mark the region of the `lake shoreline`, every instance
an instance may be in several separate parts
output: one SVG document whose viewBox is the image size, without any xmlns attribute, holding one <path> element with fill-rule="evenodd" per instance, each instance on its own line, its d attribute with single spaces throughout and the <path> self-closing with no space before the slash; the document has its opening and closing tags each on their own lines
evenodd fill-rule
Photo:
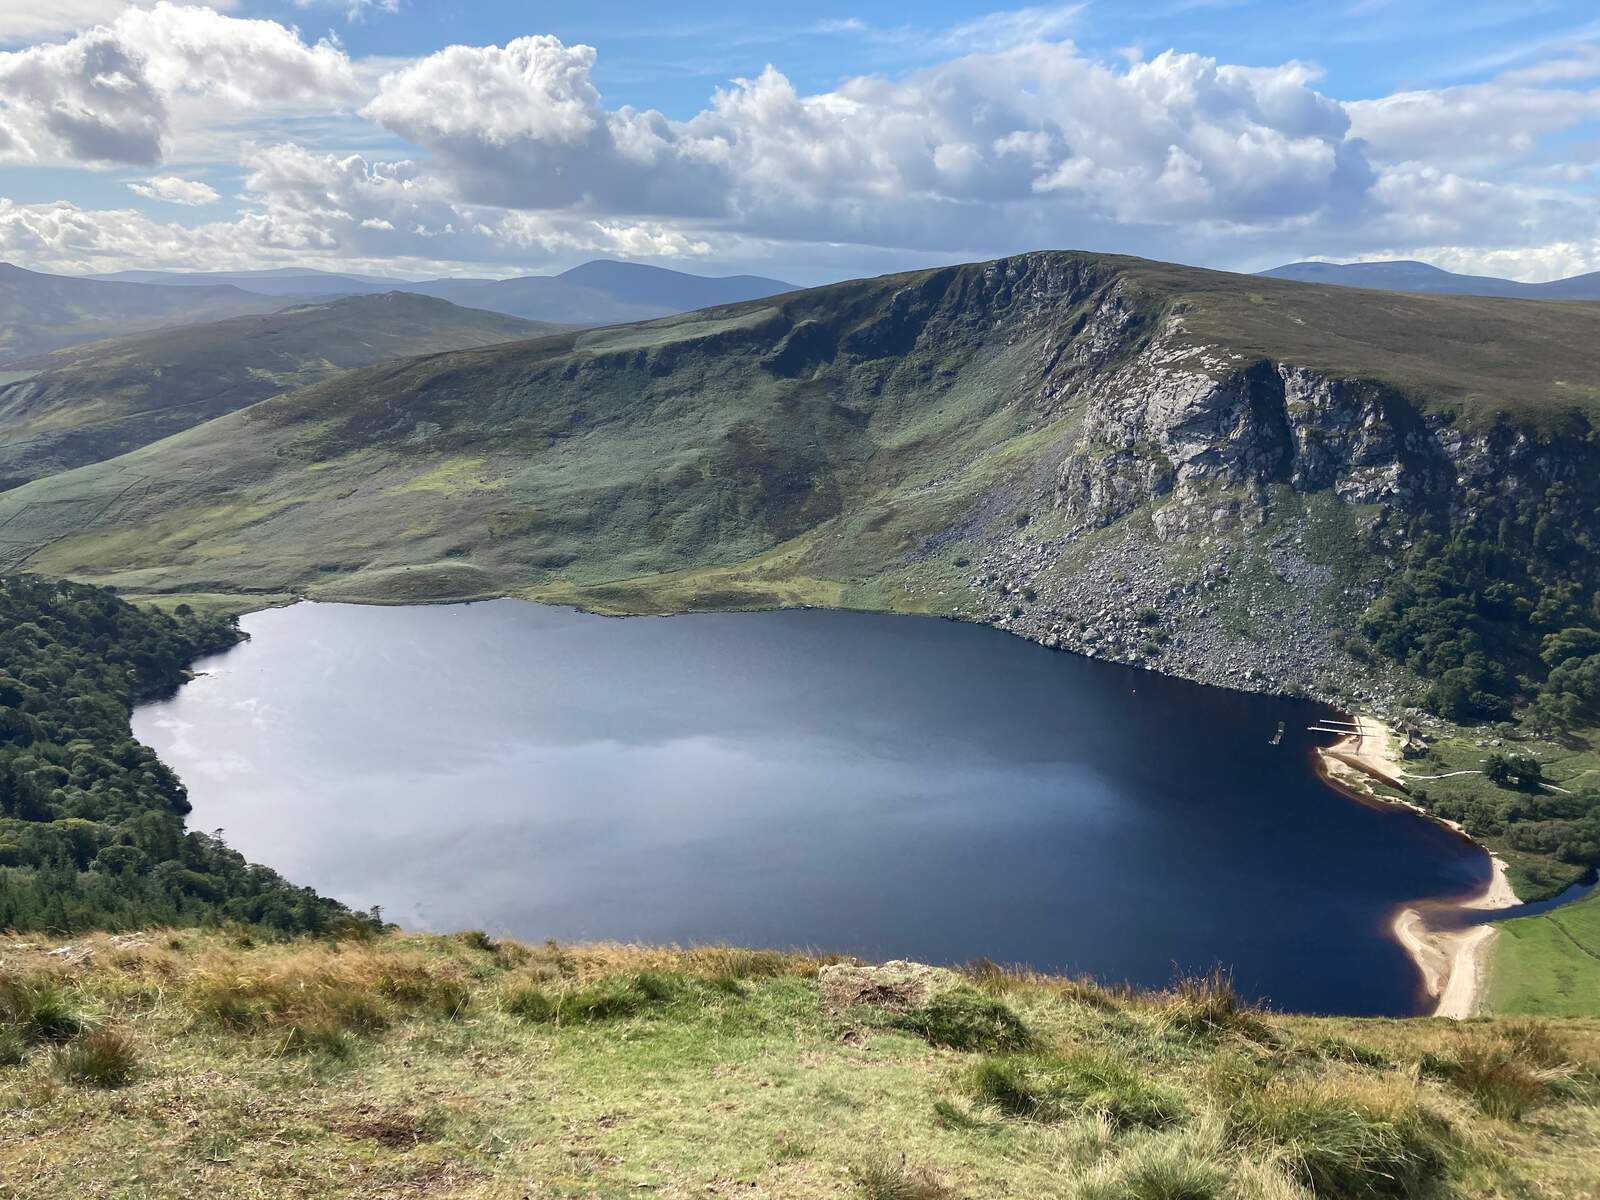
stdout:
<svg viewBox="0 0 1600 1200">
<path fill-rule="evenodd" d="M 1521 903 L 1509 881 L 1504 860 L 1470 836 L 1460 824 L 1432 814 L 1413 802 L 1377 795 L 1371 780 L 1402 789 L 1405 776 L 1392 729 L 1368 714 L 1355 714 L 1351 720 L 1358 730 L 1317 752 L 1318 772 L 1329 786 L 1361 804 L 1403 807 L 1449 829 L 1485 852 L 1491 864 L 1491 876 L 1481 891 L 1464 898 L 1438 898 L 1400 906 L 1389 925 L 1391 936 L 1407 951 L 1421 974 L 1424 992 L 1433 1002 L 1433 1010 L 1423 1015 L 1460 1020 L 1478 1015 L 1486 1002 L 1497 930 L 1491 923 L 1459 924 L 1462 914 L 1504 911 Z"/>
<path fill-rule="evenodd" d="M 978 955 L 1164 986 L 1179 961 L 1190 974 L 1227 961 L 1249 993 L 1286 1011 L 1402 1016 L 1417 1012 L 1417 971 L 1385 929 L 1394 907 L 1410 897 L 1452 893 L 1477 852 L 1414 822 L 1355 815 L 1310 771 L 1320 704 L 1212 689 L 1070 654 L 1047 654 L 979 623 L 819 611 L 613 622 L 571 607 L 510 599 L 488 604 L 367 606 L 320 602 L 263 610 L 244 624 L 256 636 L 214 673 L 199 694 L 140 711 L 139 734 L 189 782 L 198 823 L 224 824 L 243 853 L 363 908 L 376 902 L 400 916 L 396 879 L 434 831 L 460 849 L 466 885 L 405 890 L 436 928 L 491 927 L 530 936 L 627 937 L 652 943 L 714 938 L 742 945 L 825 944 L 863 955 L 958 963 Z M 625 805 L 629 765 L 669 757 L 677 778 L 693 779 L 699 758 L 735 756 L 740 771 L 774 771 L 749 748 L 781 733 L 780 765 L 793 753 L 797 717 L 821 746 L 861 743 L 868 753 L 805 760 L 825 796 L 866 795 L 848 807 L 869 838 L 892 839 L 894 871 L 881 856 L 838 879 L 836 834 L 760 841 L 761 861 L 795 894 L 796 904 L 776 904 L 765 880 L 753 906 L 746 860 L 755 830 L 806 806 L 781 800 L 808 777 L 789 768 L 755 790 L 771 800 L 691 842 L 692 854 L 738 867 L 690 872 L 680 866 L 683 822 L 727 798 L 700 790 L 668 795 L 675 819 L 628 824 L 634 842 L 619 841 L 617 821 L 593 831 L 596 804 Z M 282 828 L 282 812 L 257 787 L 269 766 L 239 775 L 239 754 L 293 760 L 337 795 L 342 781 L 382 775 L 415 812 L 391 841 L 396 875 L 369 854 L 357 862 Z M 1151 895 L 1130 896 L 1125 937 L 1029 925 L 1039 896 L 1075 895 L 1104 863 L 1084 849 L 1092 840 L 1139 866 L 1194 860 L 1194 847 L 1255 847 L 1224 899 L 1196 877 L 1205 904 L 1170 907 Z M 921 916 L 952 870 L 973 852 L 956 830 L 971 822 L 1015 869 L 1003 886 L 982 885 L 935 922 Z M 630 854 L 663 865 L 661 886 L 684 902 L 653 908 L 612 890 L 592 897 L 570 861 L 578 853 L 613 866 Z M 435 773 L 413 773 L 413 761 L 459 763 L 486 820 L 504 832 L 489 845 L 458 835 L 456 816 L 427 797 Z M 424 705 L 399 702 L 419 671 L 428 678 L 427 705 L 483 713 L 466 724 L 478 736 L 493 726 L 494 756 L 463 755 L 454 735 L 430 750 L 436 727 L 413 730 Z M 345 738 L 328 739 L 321 712 L 329 678 L 373 680 L 374 699 Z M 1146 755 L 1126 760 L 1103 749 L 1112 734 L 1188 763 L 1178 728 L 1199 747 L 1229 747 L 1181 788 Z M 1241 899 L 1311 882 L 1323 901 L 1302 913 Z M 593 731 L 614 728 L 619 697 L 640 745 L 626 755 L 602 754 Z M 1226 812 L 1243 821 L 1235 843 L 1191 803 L 1194 787 L 1227 798 Z M 525 743 L 543 768 L 503 786 L 492 778 L 506 747 Z M 558 874 L 518 883 L 529 856 L 556 842 L 570 850 Z M 961 769 L 909 784 L 906 763 L 923 773 L 942 756 Z M 999 817 L 969 799 L 973 790 L 1007 798 Z M 1313 921 L 1327 953 L 1305 947 L 1301 921 Z M 515 679 L 503 704 L 486 701 L 499 681 Z M 705 740 L 702 727 L 737 731 L 735 741 Z M 969 920 L 972 903 L 995 913 L 983 928 Z M 537 666 L 537 688 L 507 661 Z M 1209 715 L 1198 731 L 1184 716 L 1198 706 Z M 587 800 L 574 808 L 563 799 L 575 787 Z M 1331 969 L 1353 954 L 1363 970 Z M 1281 749 L 1269 736 L 1288 719 Z M 933 819 L 911 828 L 913 808 Z M 573 772 L 558 788 L 550 771 Z"/>
</svg>

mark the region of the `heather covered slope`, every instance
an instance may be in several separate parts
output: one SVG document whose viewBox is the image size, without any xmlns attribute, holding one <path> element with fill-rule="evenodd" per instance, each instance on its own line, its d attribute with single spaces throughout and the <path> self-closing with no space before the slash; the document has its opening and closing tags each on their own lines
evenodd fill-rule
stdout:
<svg viewBox="0 0 1600 1200">
<path fill-rule="evenodd" d="M 501 348 L 438 356 L 360 372 L 228 417 L 135 454 L 9 494 L 0 513 L 8 543 L 66 535 L 75 572 L 136 586 L 307 587 L 320 594 L 384 598 L 467 595 L 556 586 L 596 587 L 631 578 L 739 564 L 789 542 L 798 559 L 785 595 L 816 589 L 835 599 L 849 576 L 875 576 L 918 528 L 938 528 L 1009 469 L 1012 458 L 1068 435 L 1072 414 L 1043 417 L 1026 390 L 1040 386 L 1041 353 L 1063 324 L 1085 319 L 1112 276 L 1066 264 L 1059 288 L 1031 271 L 1018 281 L 974 268 L 819 289 L 787 298 Z M 119 493 L 115 511 L 88 514 Z M 122 541 L 137 526 L 141 550 Z"/>
<path fill-rule="evenodd" d="M 243 933 L 153 932 L 7 944 L 0 992 L 0 1180 L 37 1200 L 96 1195 L 463 1198 L 676 1196 L 960 1200 L 1005 1196 L 1105 1200 L 1526 1200 L 1596 1194 L 1600 1028 L 1593 1020 L 1446 1022 L 1293 1018 L 1244 1010 L 1213 980 L 1150 996 L 981 967 L 960 973 L 897 963 L 871 970 L 817 956 L 715 947 L 681 950 L 517 944 L 474 934 L 261 944 Z"/>
<path fill-rule="evenodd" d="M 114 456 L 271 396 L 317 382 L 344 370 L 421 353 L 466 348 L 539 336 L 558 328 L 408 294 L 395 292 L 292 307 L 265 315 L 240 317 L 125 337 L 67 349 L 14 365 L 21 378 L 0 386 L 0 488 Z"/>
</svg>

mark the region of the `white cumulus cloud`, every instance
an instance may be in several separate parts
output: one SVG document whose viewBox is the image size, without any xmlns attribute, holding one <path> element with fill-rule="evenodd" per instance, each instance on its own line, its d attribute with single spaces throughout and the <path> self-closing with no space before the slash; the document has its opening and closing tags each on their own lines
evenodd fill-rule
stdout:
<svg viewBox="0 0 1600 1200">
<path fill-rule="evenodd" d="M 1067 43 L 1036 42 L 1004 51 L 966 56 L 896 81 L 860 77 L 831 92 L 805 97 L 776 68 L 717 92 L 709 108 L 684 122 L 650 111 L 606 108 L 591 77 L 596 51 L 534 36 L 500 47 L 452 47 L 385 77 L 364 114 L 435 155 L 466 200 L 529 209 L 584 208 L 598 213 L 693 218 L 755 234 L 910 245 L 948 244 L 951 235 L 1015 228 L 1018 220 L 1068 236 L 1078 223 L 1103 219 L 1134 222 L 1209 219 L 1256 225 L 1352 205 L 1372 178 L 1342 107 L 1311 89 L 1312 74 L 1297 63 L 1271 70 L 1230 67 L 1201 56 L 1169 53 L 1123 70 L 1095 62 Z"/>
<path fill-rule="evenodd" d="M 308 46 L 295 31 L 273 21 L 235 19 L 210 9 L 175 5 L 162 0 L 151 8 L 125 8 L 115 19 L 59 43 L 48 43 L 0 54 L 0 155 L 9 160 L 88 164 L 154 164 L 164 159 L 176 117 L 187 112 L 210 122 L 231 114 L 305 105 L 332 108 L 356 99 L 355 77 L 346 53 L 327 41 Z"/>
<path fill-rule="evenodd" d="M 1500 81 L 1429 91 L 1409 91 L 1347 105 L 1354 134 L 1363 139 L 1379 161 L 1466 165 L 1491 168 L 1525 157 L 1537 149 L 1545 137 L 1600 118 L 1600 91 L 1536 87 Z"/>
<path fill-rule="evenodd" d="M 176 176 L 157 176 L 143 182 L 131 182 L 127 185 L 136 194 L 148 199 L 189 206 L 200 206 L 214 203 L 221 197 L 216 190 L 203 182 L 187 180 Z"/>
<path fill-rule="evenodd" d="M 90 237 L 89 226 L 125 218 L 64 206 L 11 206 L 10 232 L 56 262 L 208 253 L 231 262 L 295 255 L 354 263 L 536 264 L 571 252 L 751 261 L 769 253 L 835 274 L 1047 246 L 1080 246 L 1250 268 L 1298 257 L 1409 256 L 1456 264 L 1484 263 L 1528 277 L 1600 265 L 1600 219 L 1590 195 L 1600 154 L 1600 52 L 1587 43 L 1551 47 L 1547 58 L 1485 82 L 1344 102 L 1325 93 L 1316 67 L 1298 62 L 1245 67 L 1195 53 L 1095 57 L 1070 42 L 1077 6 L 1041 6 L 996 14 L 918 44 L 945 59 L 899 76 L 863 76 L 807 93 L 776 65 L 716 90 L 700 111 L 684 117 L 608 103 L 596 82 L 597 50 L 538 33 L 497 46 L 451 46 L 414 60 L 353 60 L 333 41 L 310 43 L 291 27 L 163 1 L 127 9 L 65 40 L 0 54 L 0 161 L 90 165 L 229 162 L 247 176 L 238 208 L 225 219 L 187 229 L 152 221 Z M 131 187 L 143 198 L 192 203 L 205 185 L 156 173 Z M 847 29 L 869 39 L 913 36 L 854 22 Z"/>
<path fill-rule="evenodd" d="M 22 43 L 80 31 L 112 20 L 129 7 L 148 7 L 153 0 L 9 0 L 0 7 L 0 45 Z M 223 13 L 238 7 L 238 0 L 210 0 L 209 7 Z"/>
</svg>

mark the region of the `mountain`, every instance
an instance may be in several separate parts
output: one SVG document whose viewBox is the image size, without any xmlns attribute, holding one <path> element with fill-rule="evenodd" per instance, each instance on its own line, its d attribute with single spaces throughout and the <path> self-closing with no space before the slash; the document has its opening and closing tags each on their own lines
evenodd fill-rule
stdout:
<svg viewBox="0 0 1600 1200">
<path fill-rule="evenodd" d="M 406 280 L 320 271 L 312 269 L 279 268 L 264 270 L 229 272 L 172 272 L 149 270 L 132 270 L 91 277 L 96 279 L 180 287 L 231 286 L 246 291 L 269 296 L 319 297 L 329 295 L 353 295 L 381 293 L 406 288 Z"/>
<path fill-rule="evenodd" d="M 609 325 L 677 314 L 707 307 L 757 299 L 794 290 L 793 285 L 757 276 L 704 277 L 641 264 L 596 260 L 555 276 L 531 276 L 502 280 L 436 280 L 402 285 L 410 290 L 466 305 L 528 318 L 580 325 Z"/>
<path fill-rule="evenodd" d="M 845 283 L 645 322 L 369 366 L 234 412 L 140 449 L 0 493 L 0 568 L 70 576 L 140 594 L 222 593 L 207 602 L 245 604 L 262 592 L 382 603 L 514 595 L 620 613 L 808 605 L 930 613 L 977 621 L 1053 646 L 1227 687 L 1317 696 L 1350 708 L 1425 709 L 1459 723 L 1523 719 L 1534 733 L 1600 727 L 1600 438 L 1600 306 L 1376 292 L 1221 273 L 1112 256 L 1056 252 Z M 1516 808 L 1453 778 L 1412 793 L 1504 853 L 1526 895 L 1555 891 L 1600 862 L 1600 812 L 1583 799 Z M 1477 773 L 1481 748 L 1459 738 L 1438 759 Z"/>
<path fill-rule="evenodd" d="M 732 304 L 796 290 L 794 285 L 770 278 L 748 275 L 704 277 L 652 266 L 611 260 L 595 260 L 564 272 L 556 278 L 566 283 L 606 292 L 634 303 L 658 305 L 673 312 L 683 312 L 711 306 Z"/>
<path fill-rule="evenodd" d="M 538 336 L 558 328 L 496 314 L 461 308 L 436 299 L 392 292 L 96 342 L 15 364 L 16 382 L 0 383 L 0 488 L 117 455 L 270 396 L 325 379 L 339 371 L 424 352 L 459 349 Z"/>
<path fill-rule="evenodd" d="M 461 306 L 569 325 L 608 325 L 682 313 L 701 308 L 736 303 L 794 290 L 793 284 L 752 275 L 705 277 L 637 263 L 596 260 L 554 276 L 527 276 L 508 279 L 465 278 L 412 281 L 289 268 L 259 271 L 192 273 L 125 271 L 97 279 L 176 287 L 229 286 L 264 295 L 304 297 L 371 294 L 399 290 L 444 299 Z"/>
<path fill-rule="evenodd" d="M 146 284 L 52 275 L 29 271 L 8 263 L 0 263 L 0 367 L 53 349 L 149 329 L 273 310 L 283 306 L 284 299 L 257 295 L 229 285 L 211 285 L 180 290 Z"/>
<path fill-rule="evenodd" d="M 1545 283 L 1531 284 L 1496 277 L 1456 274 L 1425 263 L 1407 260 L 1390 261 L 1343 264 L 1309 261 L 1289 264 L 1260 273 L 1266 277 L 1350 287 L 1420 293 L 1453 294 L 1552 300 L 1600 300 L 1600 271 Z"/>
<path fill-rule="evenodd" d="M 812 599 L 880 606 L 959 607 L 1041 635 L 1078 618 L 1053 602 L 1024 602 L 1013 618 L 1009 591 L 1076 592 L 1069 567 L 1137 516 L 1160 549 L 1236 536 L 1278 512 L 1333 500 L 1356 522 L 1398 489 L 1447 490 L 1503 414 L 1534 432 L 1600 411 L 1600 309 L 1455 297 L 1382 296 L 1110 257 L 1058 253 L 846 283 L 643 323 L 371 367 L 236 413 L 129 455 L 15 490 L 0 501 L 15 561 L 125 585 L 266 587 L 369 599 L 540 591 L 606 607 L 647 609 Z M 986 571 L 951 565 L 989 552 L 1005 559 Z M 217 555 L 236 544 L 244 520 L 252 523 L 249 553 Z M 1194 650 L 1164 658 L 1214 676 Z M 1273 677 L 1309 680 L 1306 667 L 1272 663 Z"/>
</svg>

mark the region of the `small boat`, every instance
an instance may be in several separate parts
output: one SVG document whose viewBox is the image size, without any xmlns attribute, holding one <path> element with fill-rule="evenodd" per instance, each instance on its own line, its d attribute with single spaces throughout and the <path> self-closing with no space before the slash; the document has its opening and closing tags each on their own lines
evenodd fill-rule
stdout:
<svg viewBox="0 0 1600 1200">
<path fill-rule="evenodd" d="M 1275 746 L 1280 744 L 1283 735 L 1285 731 L 1285 723 L 1280 721 L 1274 734 L 1269 740 L 1269 744 Z"/>
</svg>

